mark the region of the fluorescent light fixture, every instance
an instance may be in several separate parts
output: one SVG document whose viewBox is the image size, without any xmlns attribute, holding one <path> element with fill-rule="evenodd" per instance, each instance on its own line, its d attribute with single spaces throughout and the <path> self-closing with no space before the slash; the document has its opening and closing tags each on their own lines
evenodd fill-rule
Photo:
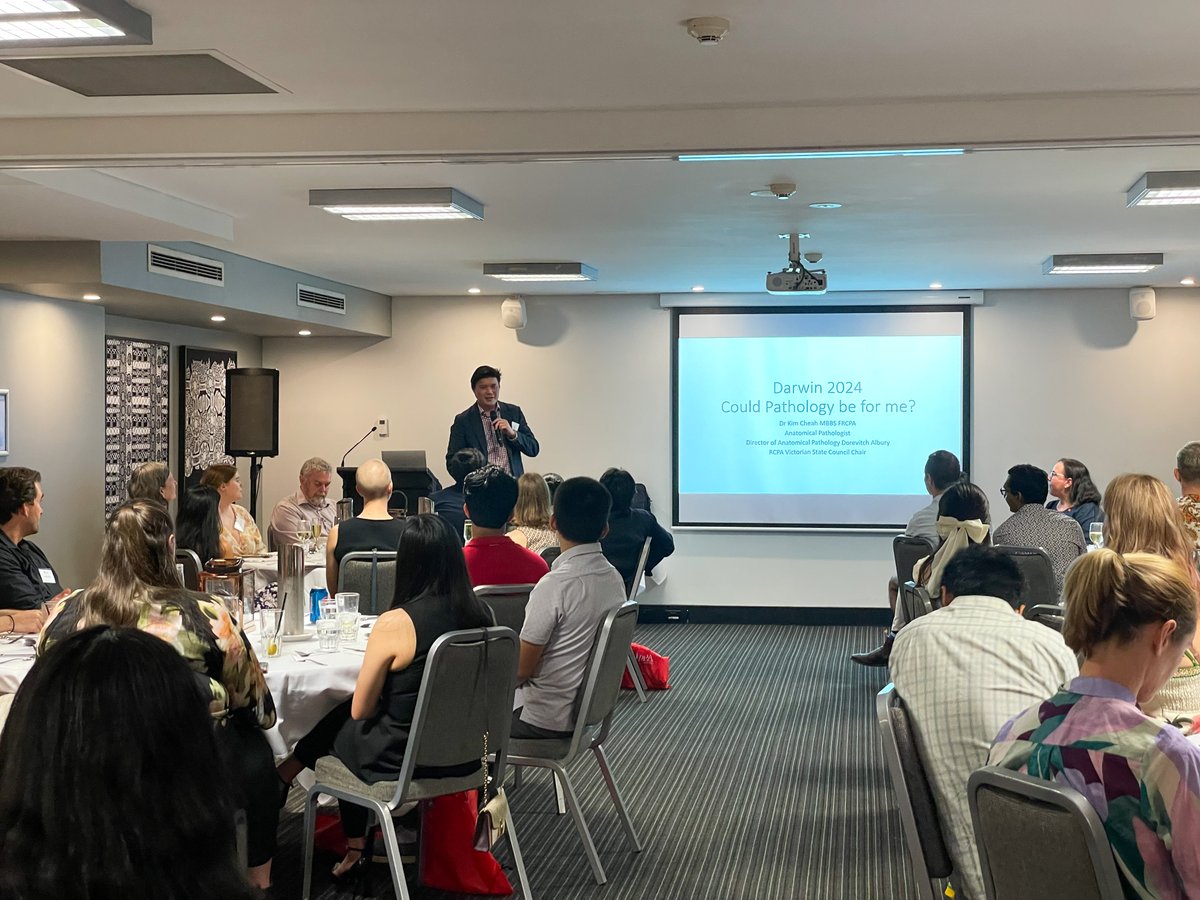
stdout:
<svg viewBox="0 0 1200 900">
<path fill-rule="evenodd" d="M 751 161 L 849 159 L 900 157 L 923 157 L 963 155 L 967 151 L 963 148 L 917 148 L 915 149 L 895 149 L 808 151 L 721 152 L 681 154 L 675 157 L 680 162 L 723 161 Z"/>
<path fill-rule="evenodd" d="M 120 0 L 0 0 L 0 47 L 12 46 L 35 47 L 152 44 L 152 21 L 148 14 Z"/>
<path fill-rule="evenodd" d="M 309 190 L 309 205 L 319 207 L 353 221 L 413 221 L 426 220 L 483 219 L 483 204 L 471 197 L 453 188 L 388 188 L 381 189 Z"/>
<path fill-rule="evenodd" d="M 1136 205 L 1147 206 L 1191 205 L 1200 204 L 1200 172 L 1192 171 L 1176 171 L 1174 172 L 1146 172 L 1127 192 L 1127 207 L 1132 207 Z"/>
<path fill-rule="evenodd" d="M 1054 255 L 1043 262 L 1043 274 L 1131 274 L 1146 273 L 1163 264 L 1164 258 L 1163 253 L 1115 253 L 1111 254 L 1084 254 Z"/>
<path fill-rule="evenodd" d="M 595 281 L 598 273 L 595 268 L 579 262 L 544 262 L 540 263 L 484 263 L 483 275 L 509 282 Z"/>
</svg>

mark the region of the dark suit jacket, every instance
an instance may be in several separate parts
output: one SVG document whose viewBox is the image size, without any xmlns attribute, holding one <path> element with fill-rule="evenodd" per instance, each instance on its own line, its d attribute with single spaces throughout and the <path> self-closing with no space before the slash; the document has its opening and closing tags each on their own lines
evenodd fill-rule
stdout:
<svg viewBox="0 0 1200 900">
<path fill-rule="evenodd" d="M 516 429 L 516 437 L 510 440 L 498 434 L 501 443 L 508 451 L 511 473 L 515 478 L 524 473 L 522 455 L 536 457 L 540 450 L 540 445 L 525 419 L 519 406 L 502 402 L 498 402 L 498 417 L 508 420 Z M 450 430 L 446 459 L 448 463 L 451 456 L 460 449 L 475 448 L 487 456 L 488 450 L 478 405 L 474 404 L 455 417 Z"/>
<path fill-rule="evenodd" d="M 429 499 L 434 502 L 434 512 L 440 517 L 446 520 L 457 532 L 460 542 L 464 544 L 463 535 L 465 520 L 464 505 L 465 499 L 462 485 L 456 484 L 429 495 Z"/>
</svg>

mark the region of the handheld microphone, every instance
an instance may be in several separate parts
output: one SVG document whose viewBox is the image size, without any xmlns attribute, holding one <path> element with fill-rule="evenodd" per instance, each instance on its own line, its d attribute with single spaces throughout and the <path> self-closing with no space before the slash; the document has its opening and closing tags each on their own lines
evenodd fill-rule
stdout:
<svg viewBox="0 0 1200 900">
<path fill-rule="evenodd" d="M 498 408 L 494 408 L 489 412 L 489 417 L 490 421 L 494 423 L 498 418 Z"/>
<path fill-rule="evenodd" d="M 346 451 L 346 452 L 343 456 L 339 467 L 344 467 L 346 459 L 351 452 L 371 435 L 378 430 L 378 425 L 375 425 Z"/>
</svg>

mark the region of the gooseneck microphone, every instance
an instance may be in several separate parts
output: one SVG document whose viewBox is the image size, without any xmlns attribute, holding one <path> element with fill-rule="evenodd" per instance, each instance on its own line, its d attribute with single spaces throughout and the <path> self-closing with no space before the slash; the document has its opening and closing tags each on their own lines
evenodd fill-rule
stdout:
<svg viewBox="0 0 1200 900">
<path fill-rule="evenodd" d="M 378 430 L 378 425 L 375 425 L 346 451 L 346 452 L 343 456 L 339 467 L 344 467 L 346 459 L 351 452 L 371 435 Z"/>
</svg>

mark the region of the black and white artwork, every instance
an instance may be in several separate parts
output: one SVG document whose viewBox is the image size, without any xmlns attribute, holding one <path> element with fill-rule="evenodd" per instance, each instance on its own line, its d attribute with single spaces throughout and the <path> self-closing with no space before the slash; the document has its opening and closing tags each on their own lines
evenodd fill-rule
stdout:
<svg viewBox="0 0 1200 900">
<path fill-rule="evenodd" d="M 9 393 L 9 389 L 0 389 L 0 458 L 8 456 L 9 450 L 8 405 Z"/>
<path fill-rule="evenodd" d="M 124 501 L 128 481 L 132 471 L 144 462 L 169 462 L 169 395 L 170 345 L 166 343 L 106 335 L 105 354 L 105 510 L 106 517 Z"/>
<path fill-rule="evenodd" d="M 181 488 L 196 486 L 208 466 L 219 463 L 234 464 L 234 459 L 225 453 L 226 370 L 237 366 L 237 352 L 181 346 L 180 389 L 179 468 L 178 481 Z"/>
</svg>

